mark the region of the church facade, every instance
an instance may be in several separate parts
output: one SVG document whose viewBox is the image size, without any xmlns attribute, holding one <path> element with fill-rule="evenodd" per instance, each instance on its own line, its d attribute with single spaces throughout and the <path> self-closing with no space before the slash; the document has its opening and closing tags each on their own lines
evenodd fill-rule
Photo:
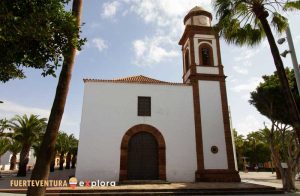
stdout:
<svg viewBox="0 0 300 196">
<path fill-rule="evenodd" d="M 185 30 L 179 42 L 182 48 L 183 62 L 183 83 L 173 83 L 161 81 L 140 75 L 110 80 L 90 79 L 84 79 L 84 94 L 79 143 L 76 177 L 81 180 L 98 180 L 116 181 L 139 180 L 160 180 L 174 182 L 215 181 L 226 182 L 239 182 L 240 178 L 235 168 L 233 149 L 229 118 L 225 81 L 218 37 L 211 27 L 212 14 L 200 7 L 196 6 L 184 17 Z"/>
</svg>

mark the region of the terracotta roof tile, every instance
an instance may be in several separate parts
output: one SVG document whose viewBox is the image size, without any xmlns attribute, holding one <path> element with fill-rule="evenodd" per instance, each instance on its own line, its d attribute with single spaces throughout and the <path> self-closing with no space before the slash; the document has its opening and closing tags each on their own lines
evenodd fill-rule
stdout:
<svg viewBox="0 0 300 196">
<path fill-rule="evenodd" d="M 118 78 L 110 80 L 98 79 L 83 79 L 85 83 L 86 82 L 91 82 L 114 83 L 130 83 L 147 84 L 154 84 L 171 85 L 186 85 L 188 84 L 178 83 L 167 82 L 159 80 L 158 80 L 141 75 L 137 75 L 139 76 L 131 76 L 123 78 Z"/>
</svg>

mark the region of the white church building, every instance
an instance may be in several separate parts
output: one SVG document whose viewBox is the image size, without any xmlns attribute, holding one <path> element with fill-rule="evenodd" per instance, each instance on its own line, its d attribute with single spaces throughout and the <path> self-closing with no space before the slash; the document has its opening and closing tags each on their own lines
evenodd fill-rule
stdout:
<svg viewBox="0 0 300 196">
<path fill-rule="evenodd" d="M 160 180 L 172 182 L 218 181 L 223 182 L 239 182 L 240 178 L 235 166 L 225 82 L 218 35 L 213 30 L 211 26 L 212 15 L 200 7 L 196 6 L 184 17 L 185 30 L 179 42 L 182 48 L 183 62 L 183 83 L 173 83 L 156 80 L 142 75 L 110 80 L 94 79 L 84 79 L 84 93 L 76 176 L 80 180 L 126 181 L 131 180 Z"/>
</svg>

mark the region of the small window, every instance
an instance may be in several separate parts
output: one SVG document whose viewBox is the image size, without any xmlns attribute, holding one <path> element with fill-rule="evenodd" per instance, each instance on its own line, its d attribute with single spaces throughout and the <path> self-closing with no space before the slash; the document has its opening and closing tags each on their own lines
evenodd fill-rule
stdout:
<svg viewBox="0 0 300 196">
<path fill-rule="evenodd" d="M 139 96 L 138 99 L 138 116 L 151 116 L 151 97 L 143 97 Z"/>
</svg>

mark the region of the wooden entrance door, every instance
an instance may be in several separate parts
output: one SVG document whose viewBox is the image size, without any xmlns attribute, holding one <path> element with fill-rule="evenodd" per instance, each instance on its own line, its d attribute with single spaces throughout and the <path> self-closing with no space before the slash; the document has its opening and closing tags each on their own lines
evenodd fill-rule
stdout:
<svg viewBox="0 0 300 196">
<path fill-rule="evenodd" d="M 158 178 L 158 145 L 156 139 L 152 134 L 145 132 L 141 132 L 136 134 L 130 139 L 128 149 L 128 180 L 157 180 Z"/>
</svg>

